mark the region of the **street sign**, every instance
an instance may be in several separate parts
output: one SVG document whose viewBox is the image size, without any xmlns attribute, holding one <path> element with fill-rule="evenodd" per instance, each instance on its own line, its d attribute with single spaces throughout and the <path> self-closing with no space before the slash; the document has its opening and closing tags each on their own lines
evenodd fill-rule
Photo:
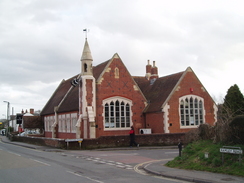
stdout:
<svg viewBox="0 0 244 183">
<path fill-rule="evenodd" d="M 240 164 L 242 159 L 241 156 L 243 153 L 242 149 L 241 148 L 241 147 L 224 146 L 222 147 L 224 148 L 220 148 L 220 152 L 222 153 L 222 164 L 224 164 L 224 155 L 225 153 L 234 154 L 238 154 L 239 156 L 239 162 Z"/>
<path fill-rule="evenodd" d="M 230 149 L 224 148 L 220 148 L 220 152 L 223 153 L 236 154 L 243 154 L 243 151 L 240 149 Z"/>
</svg>

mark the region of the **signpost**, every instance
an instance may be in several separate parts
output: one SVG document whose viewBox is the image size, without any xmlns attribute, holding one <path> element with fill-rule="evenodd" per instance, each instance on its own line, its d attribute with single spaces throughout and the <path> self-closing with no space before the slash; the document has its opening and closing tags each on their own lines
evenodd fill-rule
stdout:
<svg viewBox="0 0 244 183">
<path fill-rule="evenodd" d="M 239 147 L 225 146 L 222 147 L 224 148 L 220 148 L 220 152 L 222 153 L 222 165 L 224 162 L 224 155 L 225 153 L 232 154 L 238 154 L 239 156 L 239 163 L 241 163 L 241 156 L 243 153 L 242 149 Z"/>
</svg>

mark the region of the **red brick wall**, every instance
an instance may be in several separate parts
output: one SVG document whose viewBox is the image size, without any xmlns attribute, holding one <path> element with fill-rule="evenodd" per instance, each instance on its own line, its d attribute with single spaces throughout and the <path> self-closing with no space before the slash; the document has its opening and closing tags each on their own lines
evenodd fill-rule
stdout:
<svg viewBox="0 0 244 183">
<path fill-rule="evenodd" d="M 58 138 L 65 139 L 75 139 L 76 137 L 76 133 L 69 133 L 59 132 L 58 134 Z"/>
<path fill-rule="evenodd" d="M 176 146 L 177 148 L 178 140 L 181 139 L 184 145 L 184 140 L 185 134 L 183 133 L 176 133 L 174 134 L 144 134 L 136 135 L 135 139 L 140 145 L 141 146 Z M 122 135 L 117 135 L 115 136 L 101 136 L 100 138 L 92 139 L 84 139 L 82 143 L 82 149 L 102 148 L 115 147 L 128 147 L 130 139 L 129 140 L 129 135 L 124 136 Z M 27 137 L 17 136 L 13 136 L 12 135 L 11 140 L 16 141 L 39 145 L 50 146 L 60 148 L 67 148 L 66 144 L 64 139 L 55 139 L 43 137 Z M 69 149 L 79 149 L 79 143 L 77 142 L 70 142 L 69 145 Z"/>
<path fill-rule="evenodd" d="M 161 112 L 157 112 L 159 113 L 147 113 L 146 116 L 146 128 L 151 128 L 153 134 L 154 133 L 164 133 L 163 115 L 163 113 Z"/>
<path fill-rule="evenodd" d="M 52 137 L 52 132 L 49 132 L 45 131 L 45 137 L 53 138 Z"/>
<path fill-rule="evenodd" d="M 146 101 L 139 91 L 140 90 L 134 90 L 134 85 L 135 85 L 134 81 L 124 65 L 119 58 L 114 58 L 109 66 L 110 70 L 104 73 L 102 83 L 96 85 L 96 100 L 97 114 L 96 119 L 97 131 L 96 136 L 98 137 L 102 136 L 117 135 L 123 135 L 128 134 L 129 130 L 112 131 L 104 131 L 103 121 L 104 121 L 102 114 L 103 114 L 103 108 L 102 104 L 103 100 L 114 96 L 118 96 L 123 97 L 129 99 L 133 101 L 132 108 L 132 121 L 135 128 L 136 133 L 138 133 L 138 129 L 144 127 L 144 121 L 142 112 L 145 107 L 144 101 Z M 115 78 L 115 70 L 116 66 L 119 70 L 119 78 Z"/>
<path fill-rule="evenodd" d="M 179 106 L 179 98 L 186 95 L 196 95 L 201 97 L 204 99 L 205 117 L 205 122 L 210 124 L 211 125 L 215 124 L 214 123 L 214 111 L 213 106 L 214 102 L 210 96 L 207 92 L 202 90 L 202 85 L 194 73 L 195 72 L 187 72 L 184 78 L 179 85 L 180 87 L 177 92 L 175 91 L 168 103 L 170 105 L 169 112 L 170 113 L 169 117 L 169 121 L 172 125 L 173 126 L 169 126 L 169 129 L 170 133 L 183 133 L 188 131 L 193 128 L 184 129 L 180 129 L 180 125 Z M 192 93 L 190 89 L 191 88 L 193 89 Z"/>
<path fill-rule="evenodd" d="M 93 96 L 92 90 L 93 91 L 92 85 L 93 81 L 94 80 L 88 79 L 87 79 L 86 82 L 87 95 L 86 98 L 87 104 L 88 106 L 92 106 Z"/>
</svg>

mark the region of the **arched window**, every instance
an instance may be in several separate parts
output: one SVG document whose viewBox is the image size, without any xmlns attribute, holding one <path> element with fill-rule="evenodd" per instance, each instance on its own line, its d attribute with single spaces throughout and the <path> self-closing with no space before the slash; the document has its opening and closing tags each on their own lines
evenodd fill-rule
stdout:
<svg viewBox="0 0 244 183">
<path fill-rule="evenodd" d="M 118 97 L 113 97 L 103 101 L 104 111 L 104 128 L 107 129 L 116 129 L 121 128 L 125 129 L 130 128 L 131 124 L 131 106 L 132 102 L 129 100 L 124 98 Z"/>
<path fill-rule="evenodd" d="M 87 64 L 85 62 L 84 67 L 84 72 L 87 72 Z"/>
<path fill-rule="evenodd" d="M 179 109 L 180 117 L 180 123 L 181 127 L 195 127 L 199 125 L 204 123 L 204 113 L 203 102 L 204 102 L 203 98 L 193 95 L 186 95 L 188 96 L 184 96 L 179 99 L 180 103 Z"/>
</svg>

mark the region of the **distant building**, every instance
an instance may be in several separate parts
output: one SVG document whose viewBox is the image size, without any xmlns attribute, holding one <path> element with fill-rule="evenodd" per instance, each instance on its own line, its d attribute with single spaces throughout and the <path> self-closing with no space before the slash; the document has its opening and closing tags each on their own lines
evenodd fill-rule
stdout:
<svg viewBox="0 0 244 183">
<path fill-rule="evenodd" d="M 53 94 L 46 104 L 41 113 L 42 118 L 45 126 L 45 136 L 55 138 L 97 138 L 101 136 L 122 135 L 127 135 L 132 124 L 135 128 L 137 134 L 142 129 L 150 129 L 150 133 L 173 133 L 186 132 L 193 128 L 197 128 L 200 124 L 207 123 L 213 126 L 217 118 L 217 106 L 205 88 L 199 80 L 193 70 L 189 67 L 184 71 L 162 77 L 158 77 L 158 69 L 154 61 L 152 66 L 149 60 L 146 66 L 146 72 L 145 76 L 131 76 L 126 67 L 117 53 L 109 60 L 93 67 L 93 58 L 87 41 L 86 39 L 81 59 L 81 73 L 67 80 L 63 80 Z"/>
<path fill-rule="evenodd" d="M 35 112 L 33 108 L 32 107 L 29 111 L 29 113 L 26 109 L 25 113 L 23 109 L 20 114 L 22 114 L 22 124 L 17 124 L 16 119 L 17 114 L 16 117 L 15 115 L 13 122 L 14 126 L 14 131 L 20 131 L 18 132 L 27 131 L 37 132 L 38 134 L 43 132 L 44 130 L 44 125 L 40 115 L 39 112 Z"/>
</svg>

